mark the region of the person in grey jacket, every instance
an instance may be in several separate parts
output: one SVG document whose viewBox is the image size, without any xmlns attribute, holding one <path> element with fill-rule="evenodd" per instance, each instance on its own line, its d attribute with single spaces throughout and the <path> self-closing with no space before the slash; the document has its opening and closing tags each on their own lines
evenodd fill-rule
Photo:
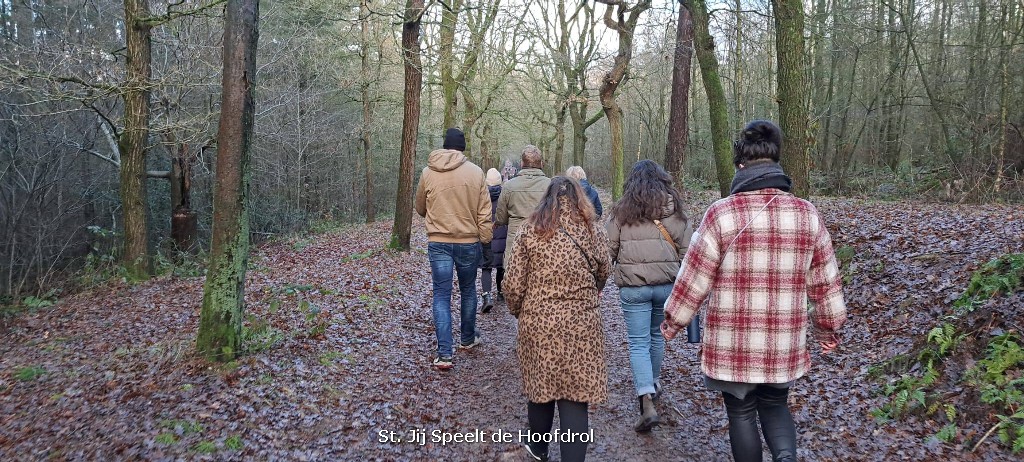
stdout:
<svg viewBox="0 0 1024 462">
<path fill-rule="evenodd" d="M 523 150 L 521 158 L 522 168 L 515 177 L 509 180 L 504 184 L 498 200 L 495 216 L 495 225 L 508 225 L 508 231 L 506 243 L 506 254 L 510 254 L 518 230 L 538 205 L 546 192 L 551 180 L 542 172 L 543 160 L 541 152 L 536 146 L 526 145 Z"/>
<path fill-rule="evenodd" d="M 620 292 L 620 302 L 627 328 L 631 367 L 641 415 L 634 428 L 638 432 L 646 432 L 660 422 L 653 402 L 660 390 L 659 379 L 665 344 L 660 328 L 664 315 L 664 305 L 670 294 L 692 232 L 688 219 L 682 209 L 681 196 L 673 186 L 671 176 L 658 164 L 650 160 L 641 160 L 634 165 L 625 182 L 623 196 L 614 206 L 607 224 L 610 254 L 614 267 L 613 273 Z"/>
</svg>

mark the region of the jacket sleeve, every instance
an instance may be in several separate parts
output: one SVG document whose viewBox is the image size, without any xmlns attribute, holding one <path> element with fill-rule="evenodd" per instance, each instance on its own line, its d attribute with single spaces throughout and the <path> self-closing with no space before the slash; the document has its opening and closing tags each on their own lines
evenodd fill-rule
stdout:
<svg viewBox="0 0 1024 462">
<path fill-rule="evenodd" d="M 593 224 L 596 248 L 594 254 L 596 256 L 597 264 L 596 272 L 597 288 L 598 292 L 602 291 L 606 284 L 611 271 L 609 244 L 609 240 L 606 235 L 605 230 L 595 224 Z"/>
<path fill-rule="evenodd" d="M 495 225 L 508 225 L 509 212 L 508 207 L 509 197 L 507 188 L 503 187 L 498 198 L 495 214 Z"/>
<path fill-rule="evenodd" d="M 610 263 L 615 264 L 618 260 L 618 254 L 620 246 L 620 229 L 615 219 L 611 217 L 606 224 L 607 236 L 610 259 Z"/>
<path fill-rule="evenodd" d="M 502 291 L 505 296 L 506 303 L 510 312 L 517 319 L 521 313 L 526 295 L 527 277 L 529 270 L 530 261 L 528 240 L 531 233 L 527 226 L 517 235 L 511 248 L 511 252 L 507 257 L 504 264 L 506 270 L 502 285 Z"/>
<path fill-rule="evenodd" d="M 662 327 L 663 333 L 672 336 L 687 326 L 698 311 L 714 284 L 722 257 L 722 251 L 719 239 L 719 229 L 712 215 L 715 208 L 711 208 L 705 216 L 699 229 L 693 235 L 670 295 L 665 304 L 665 322 Z"/>
<path fill-rule="evenodd" d="M 493 237 L 493 226 L 491 210 L 491 203 L 488 189 L 481 176 L 480 191 L 478 201 L 478 209 L 476 215 L 479 239 L 482 244 L 489 244 Z"/>
<path fill-rule="evenodd" d="M 841 284 L 841 277 L 833 249 L 830 235 L 822 219 L 815 210 L 817 217 L 818 228 L 815 238 L 814 253 L 808 275 L 808 296 L 815 305 L 812 315 L 812 319 L 816 327 L 825 331 L 834 333 L 845 323 L 847 315 Z"/>
<path fill-rule="evenodd" d="M 426 192 L 424 184 L 424 181 L 427 174 L 427 169 L 425 169 L 421 174 L 415 195 L 415 209 L 418 215 L 425 218 L 426 212 Z"/>
<path fill-rule="evenodd" d="M 588 193 L 593 204 L 594 204 L 597 217 L 601 217 L 603 213 L 603 207 L 600 200 L 597 190 L 592 186 L 591 186 Z"/>
</svg>

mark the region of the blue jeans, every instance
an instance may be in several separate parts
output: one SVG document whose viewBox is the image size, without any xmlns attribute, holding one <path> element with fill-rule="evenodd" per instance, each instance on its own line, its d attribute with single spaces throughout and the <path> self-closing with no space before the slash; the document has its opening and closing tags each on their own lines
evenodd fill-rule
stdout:
<svg viewBox="0 0 1024 462">
<path fill-rule="evenodd" d="M 664 305 L 671 292 L 673 283 L 653 286 L 620 287 L 620 301 L 627 328 L 630 358 L 636 392 L 637 396 L 656 392 L 655 383 L 659 379 L 664 353 L 665 342 L 659 327 L 664 319 Z"/>
<path fill-rule="evenodd" d="M 438 356 L 451 357 L 453 353 L 451 306 L 453 271 L 457 274 L 461 296 L 461 344 L 471 344 L 476 338 L 476 307 L 477 303 L 476 276 L 480 254 L 480 243 L 461 244 L 428 242 L 428 255 L 430 263 L 433 286 L 433 295 L 432 308 L 436 334 Z"/>
</svg>

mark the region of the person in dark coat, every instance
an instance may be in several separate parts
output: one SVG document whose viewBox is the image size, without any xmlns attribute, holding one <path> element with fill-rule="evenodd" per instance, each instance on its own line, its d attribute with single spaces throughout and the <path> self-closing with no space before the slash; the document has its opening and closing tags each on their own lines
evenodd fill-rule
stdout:
<svg viewBox="0 0 1024 462">
<path fill-rule="evenodd" d="M 481 266 L 480 282 L 482 291 L 482 312 L 487 313 L 493 308 L 494 300 L 503 301 L 502 286 L 504 275 L 503 257 L 505 250 L 508 226 L 495 224 L 493 228 L 493 235 L 491 243 L 483 247 L 483 262 Z M 493 221 L 498 199 L 502 189 L 502 176 L 496 169 L 492 168 L 487 171 L 486 179 L 492 207 L 492 221 Z M 491 291 L 492 283 L 491 277 L 493 269 L 496 269 L 496 296 L 492 297 Z"/>
<path fill-rule="evenodd" d="M 603 209 L 597 190 L 588 182 L 586 173 L 582 167 L 578 166 L 570 166 L 565 175 L 578 181 L 586 194 L 587 197 L 593 205 L 598 219 L 603 215 Z"/>
</svg>

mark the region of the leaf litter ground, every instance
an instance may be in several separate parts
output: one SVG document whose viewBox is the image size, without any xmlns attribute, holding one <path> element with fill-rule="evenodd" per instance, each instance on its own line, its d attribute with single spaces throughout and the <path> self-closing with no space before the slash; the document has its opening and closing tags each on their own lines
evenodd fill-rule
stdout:
<svg viewBox="0 0 1024 462">
<path fill-rule="evenodd" d="M 516 443 L 491 442 L 442 444 L 431 441 L 433 432 L 483 432 L 487 440 L 498 430 L 515 434 L 525 426 L 526 413 L 514 351 L 515 322 L 503 304 L 477 318 L 484 344 L 471 351 L 456 353 L 454 370 L 439 373 L 429 366 L 435 343 L 430 311 L 430 277 L 422 222 L 416 221 L 410 253 L 384 251 L 391 223 L 356 226 L 311 238 L 280 241 L 258 247 L 251 258 L 246 288 L 248 353 L 235 363 L 219 366 L 206 363 L 192 354 L 202 294 L 202 278 L 163 277 L 140 285 L 111 284 L 62 300 L 57 306 L 22 316 L 4 330 L 0 348 L 0 459 L 146 460 L 527 460 Z M 885 402 L 868 367 L 908 351 L 942 316 L 967 285 L 972 270 L 1004 252 L 1024 252 L 1024 213 L 1016 207 L 872 202 L 819 197 L 816 201 L 832 233 L 835 246 L 852 248 L 845 291 L 850 317 L 838 352 L 824 357 L 814 351 L 812 371 L 791 390 L 802 460 L 1017 460 L 993 440 L 971 453 L 960 445 L 939 443 L 931 437 L 943 426 L 922 415 L 883 425 L 868 413 Z M 596 441 L 590 446 L 589 460 L 729 460 L 728 426 L 720 396 L 703 388 L 695 347 L 678 340 L 668 344 L 663 375 L 665 394 L 658 406 L 664 425 L 645 436 L 631 431 L 637 412 L 617 288 L 611 283 L 602 294 L 611 398 L 592 407 L 591 421 Z M 410 430 L 424 430 L 426 444 L 381 442 L 381 431 L 392 431 L 407 441 Z M 711 198 L 701 194 L 690 203 L 690 216 L 698 220 Z M 992 309 L 1014 310 L 1021 300 L 1020 294 L 990 303 Z M 969 434 L 984 431 L 985 423 L 962 429 Z"/>
</svg>

